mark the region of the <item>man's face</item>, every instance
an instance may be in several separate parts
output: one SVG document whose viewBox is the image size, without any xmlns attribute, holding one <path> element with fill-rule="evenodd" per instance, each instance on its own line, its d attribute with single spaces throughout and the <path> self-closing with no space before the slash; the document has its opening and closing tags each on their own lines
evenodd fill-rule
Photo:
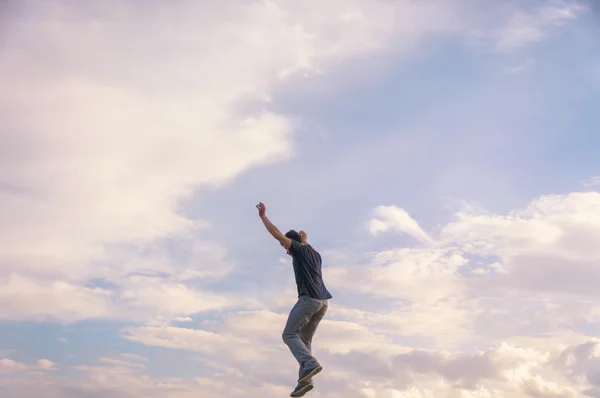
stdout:
<svg viewBox="0 0 600 398">
<path fill-rule="evenodd" d="M 287 250 L 283 244 L 280 245 L 285 249 L 287 254 L 290 256 L 291 256 L 291 254 L 288 248 Z"/>
</svg>

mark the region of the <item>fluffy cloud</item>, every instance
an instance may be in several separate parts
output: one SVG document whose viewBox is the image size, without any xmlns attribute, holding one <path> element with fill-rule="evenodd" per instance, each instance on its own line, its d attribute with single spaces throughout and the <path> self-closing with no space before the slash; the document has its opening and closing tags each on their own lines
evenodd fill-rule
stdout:
<svg viewBox="0 0 600 398">
<path fill-rule="evenodd" d="M 571 382 L 575 383 L 583 387 L 587 387 L 584 392 L 587 396 L 594 397 L 600 396 L 600 345 L 597 339 L 570 346 L 555 351 L 552 357 L 551 363 L 554 369 L 558 370 L 565 374 Z"/>
<path fill-rule="evenodd" d="M 593 385 L 595 368 L 595 342 L 560 348 L 556 345 L 550 350 L 540 350 L 503 343 L 477 352 L 470 345 L 467 351 L 430 350 L 414 349 L 396 342 L 392 332 L 382 333 L 377 323 L 365 317 L 355 322 L 331 320 L 345 314 L 331 313 L 323 323 L 315 340 L 315 353 L 328 371 L 317 381 L 320 390 L 327 392 L 348 389 L 349 397 L 411 396 L 478 397 L 546 397 L 574 398 L 587 385 Z M 264 380 L 263 388 L 272 389 L 273 396 L 288 388 L 296 370 L 293 359 L 279 338 L 281 330 L 273 325 L 283 326 L 286 315 L 263 312 L 243 312 L 229 315 L 221 322 L 215 323 L 208 330 L 162 326 L 151 326 L 124 330 L 126 338 L 148 345 L 173 348 L 204 353 L 202 362 L 216 370 L 214 376 L 201 377 L 201 384 L 210 386 L 221 393 L 235 386 L 241 386 L 247 378 Z"/>
<path fill-rule="evenodd" d="M 2 358 L 0 387 L 10 397 L 112 397 L 189 398 L 203 395 L 211 398 L 248 396 L 248 391 L 267 398 L 288 394 L 296 377 L 296 364 L 279 337 L 287 314 L 278 311 L 293 298 L 293 292 L 257 292 L 251 296 L 214 293 L 206 283 L 228 276 L 235 268 L 227 249 L 210 238 L 210 221 L 194 218 L 181 203 L 198 197 L 197 188 L 222 186 L 250 168 L 292 158 L 294 121 L 270 110 L 269 102 L 283 80 L 294 85 L 310 73 L 326 73 L 345 60 L 389 51 L 402 56 L 433 34 L 470 31 L 474 25 L 465 20 L 465 1 L 377 2 L 366 0 L 317 2 L 228 0 L 216 3 L 184 1 L 175 6 L 109 1 L 93 6 L 65 1 L 6 3 L 1 19 L 4 40 L 0 60 L 0 173 L 0 217 L 8 227 L 0 230 L 0 319 L 73 322 L 86 319 L 145 321 L 122 329 L 124 339 L 144 345 L 194 353 L 204 365 L 197 378 L 153 378 L 152 360 L 134 355 L 101 356 L 96 365 L 79 365 L 76 379 L 46 358 L 32 366 Z M 414 236 L 419 245 L 356 255 L 360 265 L 327 267 L 324 273 L 337 298 L 315 339 L 315 349 L 326 368 L 313 397 L 379 398 L 418 397 L 537 397 L 572 398 L 582 391 L 600 397 L 596 356 L 588 344 L 553 351 L 529 346 L 554 346 L 578 320 L 597 324 L 598 247 L 594 238 L 600 231 L 598 192 L 541 197 L 526 208 L 502 215 L 479 211 L 459 211 L 454 221 L 426 233 L 401 206 L 379 206 L 368 225 L 373 236 L 390 230 Z M 497 51 L 511 51 L 540 41 L 582 9 L 574 2 L 551 2 L 534 9 L 511 14 L 511 19 L 483 34 Z M 190 322 L 198 312 L 212 312 L 218 322 Z M 502 342 L 532 335 L 526 345 Z M 253 311 L 265 302 L 270 311 Z M 582 339 L 573 331 L 568 340 Z M 170 322 L 188 322 L 182 328 Z"/>
<path fill-rule="evenodd" d="M 480 278 L 484 286 L 489 288 L 521 290 L 536 293 L 552 292 L 553 296 L 562 295 L 574 295 L 592 297 L 597 294 L 597 290 L 593 287 L 600 278 L 596 264 L 600 256 L 600 250 L 593 237 L 600 232 L 600 192 L 582 192 L 565 195 L 555 195 L 545 196 L 533 201 L 524 209 L 515 211 L 503 216 L 488 214 L 458 214 L 458 220 L 443 227 L 440 232 L 441 238 L 447 244 L 458 245 L 470 254 L 486 259 L 488 265 L 493 264 L 496 271 L 501 270 L 500 275 L 485 274 Z"/>
<path fill-rule="evenodd" d="M 200 187 L 224 185 L 248 168 L 290 158 L 293 125 L 287 117 L 267 110 L 269 97 L 283 79 L 298 79 L 298 72 L 323 72 L 345 59 L 387 50 L 393 39 L 395 51 L 407 51 L 428 34 L 453 30 L 459 9 L 438 1 L 435 8 L 412 2 L 378 3 L 362 0 L 311 5 L 300 2 L 244 2 L 234 1 L 214 3 L 181 2 L 176 8 L 152 2 L 144 9 L 142 19 L 134 3 L 109 1 L 94 7 L 63 1 L 41 3 L 32 1 L 6 3 L 2 19 L 4 42 L 0 63 L 0 127 L 4 133 L 0 138 L 0 216 L 9 228 L 0 230 L 0 258 L 5 292 L 17 282 L 28 286 L 19 297 L 27 312 L 3 311 L 3 319 L 41 318 L 47 310 L 34 310 L 39 300 L 37 288 L 49 288 L 52 301 L 61 300 L 52 316 L 65 322 L 121 313 L 110 307 L 108 292 L 86 287 L 91 280 L 108 280 L 128 297 L 148 297 L 148 289 L 132 290 L 131 274 L 144 274 L 180 280 L 223 277 L 234 268 L 226 259 L 228 252 L 204 235 L 210 223 L 188 216 L 180 205 Z M 162 305 L 149 311 L 148 318 L 164 311 L 186 316 L 203 307 L 192 303 L 183 311 L 171 311 Z M 157 293 L 181 289 L 156 282 Z M 179 244 L 177 255 L 168 249 Z M 198 295 L 191 291 L 190 302 Z M 180 257 L 185 252 L 192 261 Z"/>
<path fill-rule="evenodd" d="M 159 317 L 171 319 L 185 315 L 219 309 L 238 304 L 233 298 L 229 298 L 210 292 L 188 287 L 182 283 L 178 283 L 155 277 L 132 276 L 121 281 L 121 285 L 115 289 L 85 286 L 59 281 L 43 282 L 33 278 L 26 278 L 16 274 L 4 279 L 4 288 L 0 293 L 0 303 L 3 309 L 0 313 L 0 319 L 9 320 L 28 320 L 70 322 L 88 319 L 111 319 L 145 321 Z"/>
<path fill-rule="evenodd" d="M 420 241 L 429 242 L 431 241 L 430 237 L 421 229 L 416 221 L 410 217 L 406 211 L 396 206 L 380 206 L 373 210 L 374 216 L 369 222 L 368 227 L 371 234 L 376 235 L 390 230 L 394 230 L 408 234 Z"/>
<path fill-rule="evenodd" d="M 59 1 L 44 3 L 29 1 L 7 4 L 3 23 L 6 40 L 0 60 L 0 119 L 2 123 L 0 178 L 0 214 L 8 228 L 0 231 L 0 261 L 7 290 L 16 279 L 30 287 L 50 285 L 56 294 L 87 295 L 83 302 L 93 303 L 86 315 L 74 308 L 56 312 L 54 317 L 69 321 L 120 313 L 110 308 L 103 291 L 87 289 L 86 283 L 96 279 L 108 280 L 133 298 L 147 294 L 142 290 L 132 292 L 129 276 L 141 273 L 181 280 L 225 277 L 233 268 L 224 249 L 206 237 L 207 222 L 187 216 L 180 204 L 200 186 L 225 184 L 250 167 L 290 158 L 293 125 L 285 115 L 269 112 L 265 101 L 283 79 L 298 81 L 298 72 L 324 72 L 346 59 L 390 50 L 405 53 L 433 33 L 464 32 L 464 3 L 441 1 L 426 5 L 416 2 L 376 2 L 357 0 L 349 2 L 336 1 L 315 7 L 299 2 L 227 2 L 218 7 L 208 3 L 183 2 L 172 8 L 156 3 L 147 6 L 142 19 L 133 3 L 107 2 L 94 8 Z M 373 221 L 374 232 L 395 228 L 427 241 L 427 237 L 401 209 L 381 208 L 385 220 Z M 555 21 L 572 14 L 555 8 L 541 13 L 541 20 Z M 33 291 L 20 299 L 26 307 L 37 307 Z M 21 319 L 28 316 L 6 311 L 4 319 Z M 195 305 L 178 315 L 185 316 L 196 309 Z M 176 256 L 167 247 L 179 245 Z M 158 307 L 149 317 L 166 310 Z"/>
<path fill-rule="evenodd" d="M 55 364 L 51 361 L 47 359 L 41 359 L 37 361 L 37 365 L 42 369 L 46 370 L 50 370 L 54 368 Z"/>
<path fill-rule="evenodd" d="M 597 384 L 597 341 L 589 341 L 582 344 L 558 348 L 551 351 L 540 351 L 501 344 L 479 352 L 467 353 L 408 349 L 401 353 L 374 351 L 360 347 L 348 352 L 332 353 L 324 343 L 318 350 L 327 370 L 316 382 L 315 397 L 342 394 L 351 398 L 388 397 L 442 397 L 453 398 L 484 397 L 507 398 L 512 397 L 575 398 L 584 389 L 592 398 Z M 27 366 L 7 359 L 0 360 L 0 369 L 19 370 L 20 377 L 0 378 L 0 385 L 10 396 L 19 397 L 34 396 L 55 397 L 100 396 L 135 397 L 143 394 L 155 398 L 169 397 L 186 398 L 202 393 L 214 398 L 247 396 L 248 382 L 265 397 L 275 397 L 288 392 L 296 369 L 282 370 L 291 367 L 292 357 L 282 349 L 262 350 L 260 354 L 240 361 L 236 354 L 245 342 L 232 336 L 221 339 L 205 339 L 200 330 L 188 332 L 188 336 L 194 336 L 188 349 L 196 349 L 211 344 L 216 356 L 205 357 L 204 362 L 215 370 L 214 375 L 194 378 L 159 378 L 149 375 L 146 370 L 147 358 L 131 354 L 98 358 L 98 365 L 77 365 L 71 369 L 80 373 L 80 377 L 72 378 L 59 373 L 27 372 Z M 183 342 L 180 332 L 165 329 L 165 336 Z M 55 368 L 55 364 L 41 360 L 37 364 L 47 364 L 46 368 Z M 236 333 L 243 334 L 243 326 Z M 257 313 L 257 321 L 263 316 Z M 347 341 L 358 341 L 354 338 Z"/>
<path fill-rule="evenodd" d="M 138 361 L 132 360 L 123 354 L 122 353 L 118 358 L 104 357 L 99 358 L 99 362 L 110 365 L 126 367 L 130 367 L 144 369 L 146 366 Z"/>
<path fill-rule="evenodd" d="M 7 371 L 18 370 L 24 370 L 28 367 L 26 365 L 12 360 L 7 358 L 4 358 L 0 359 L 0 369 Z"/>
<path fill-rule="evenodd" d="M 516 397 L 575 398 L 582 387 L 594 382 L 595 364 L 590 362 L 589 348 L 582 349 L 577 346 L 558 348 L 551 351 L 541 351 L 502 344 L 477 352 L 468 353 L 431 350 L 417 350 L 399 346 L 388 341 L 385 347 L 377 348 L 377 341 L 369 338 L 364 343 L 356 336 L 347 336 L 337 333 L 336 338 L 352 346 L 350 350 L 336 352 L 325 332 L 318 335 L 317 355 L 328 370 L 317 382 L 316 396 L 334 391 L 343 392 L 349 397 L 426 396 L 461 397 Z M 251 334 L 251 339 L 245 339 L 245 326 L 234 327 L 230 325 L 222 328 L 218 334 L 199 330 L 164 327 L 129 330 L 130 337 L 142 343 L 207 353 L 202 362 L 216 370 L 214 375 L 199 378 L 195 381 L 218 396 L 227 392 L 233 396 L 243 396 L 246 380 L 262 380 L 257 386 L 265 397 L 276 396 L 287 390 L 295 372 L 294 360 L 279 341 L 276 346 Z M 253 313 L 253 319 L 257 325 L 265 325 L 265 314 Z M 133 370 L 132 366 L 121 361 L 101 361 L 105 363 Z M 590 382 L 577 378 L 588 371 Z M 584 347 L 593 347 L 596 342 L 587 342 Z M 254 349 L 249 351 L 248 345 L 254 342 Z M 336 323 L 331 321 L 322 331 Z M 577 359 L 569 359 L 576 353 Z"/>
<path fill-rule="evenodd" d="M 0 304 L 3 308 L 0 312 L 0 318 L 6 320 L 54 320 L 73 321 L 94 318 L 105 318 L 109 316 L 113 295 L 111 291 L 105 289 L 80 286 L 61 281 L 45 282 L 35 279 L 22 277 L 16 273 L 7 277 L 2 278 L 2 288 L 0 292 Z"/>
<path fill-rule="evenodd" d="M 582 338 L 565 333 L 574 321 L 597 319 L 593 304 L 596 292 L 585 287 L 597 283 L 594 272 L 599 253 L 592 237 L 599 233 L 598 210 L 600 195 L 594 191 L 539 197 L 523 208 L 501 215 L 470 208 L 457 212 L 455 220 L 435 229 L 436 238 L 424 246 L 387 250 L 371 254 L 366 266 L 325 268 L 326 278 L 336 291 L 386 299 L 386 310 L 375 311 L 334 302 L 319 331 L 315 346 L 330 378 L 319 383 L 324 391 L 350 387 L 364 396 L 545 397 L 575 398 L 584 390 L 594 395 L 595 359 L 582 348 L 555 349 L 559 343 Z M 209 356 L 212 364 L 237 369 L 247 376 L 260 377 L 255 368 L 256 358 L 277 364 L 278 371 L 266 378 L 270 384 L 284 385 L 294 371 L 293 360 L 279 339 L 286 313 L 247 311 L 230 314 L 209 330 L 187 329 L 164 326 L 127 329 L 127 338 L 149 345 L 199 351 Z M 575 266 L 589 267 L 586 275 L 591 281 L 575 279 L 586 285 L 545 286 L 544 272 L 558 272 L 552 277 L 568 282 L 568 270 Z M 368 375 L 368 382 L 356 382 L 360 375 Z M 517 339 L 518 335 L 531 335 L 531 340 Z M 531 261 L 540 254 L 547 262 Z M 410 348 L 428 345 L 428 350 Z M 218 347 L 236 348 L 229 352 Z M 495 341 L 494 348 L 484 348 Z"/>
<path fill-rule="evenodd" d="M 556 195 L 544 196 L 531 202 L 526 208 L 503 215 L 498 215 L 476 210 L 466 210 L 456 214 L 456 220 L 439 228 L 439 235 L 434 245 L 413 248 L 391 249 L 372 254 L 368 268 L 334 269 L 329 271 L 335 281 L 357 273 L 361 275 L 360 284 L 352 283 L 349 278 L 335 284 L 341 289 L 359 289 L 376 294 L 410 298 L 413 294 L 418 295 L 417 288 L 410 288 L 411 284 L 438 279 L 444 281 L 447 289 L 458 281 L 463 285 L 482 286 L 491 289 L 510 289 L 534 292 L 548 292 L 593 297 L 598 293 L 594 287 L 600 278 L 595 265 L 600 257 L 600 250 L 593 237 L 600 232 L 600 192 L 576 192 L 566 195 Z M 427 292 L 435 296 L 437 292 Z M 416 223 L 414 227 L 420 229 Z"/>
</svg>

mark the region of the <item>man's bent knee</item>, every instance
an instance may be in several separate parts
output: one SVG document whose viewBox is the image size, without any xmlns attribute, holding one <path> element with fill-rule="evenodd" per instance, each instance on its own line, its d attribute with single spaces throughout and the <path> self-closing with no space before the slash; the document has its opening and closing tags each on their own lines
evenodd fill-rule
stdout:
<svg viewBox="0 0 600 398">
<path fill-rule="evenodd" d="M 284 331 L 281 336 L 283 341 L 287 343 L 289 341 L 294 340 L 297 336 L 298 338 L 298 333 L 291 331 L 284 330 Z"/>
</svg>

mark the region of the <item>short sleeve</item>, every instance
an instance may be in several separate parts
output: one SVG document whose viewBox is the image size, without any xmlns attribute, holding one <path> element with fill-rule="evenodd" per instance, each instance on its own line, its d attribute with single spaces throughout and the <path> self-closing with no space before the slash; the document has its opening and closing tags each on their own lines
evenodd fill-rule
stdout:
<svg viewBox="0 0 600 398">
<path fill-rule="evenodd" d="M 292 255 L 296 255 L 300 254 L 302 248 L 302 244 L 294 240 L 291 240 L 291 244 L 289 250 Z"/>
</svg>

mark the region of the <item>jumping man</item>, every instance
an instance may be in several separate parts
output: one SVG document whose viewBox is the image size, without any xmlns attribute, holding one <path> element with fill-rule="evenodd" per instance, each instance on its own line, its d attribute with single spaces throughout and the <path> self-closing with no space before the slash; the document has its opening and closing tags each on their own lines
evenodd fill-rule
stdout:
<svg viewBox="0 0 600 398">
<path fill-rule="evenodd" d="M 326 313 L 328 306 L 328 300 L 332 298 L 323 281 L 321 269 L 322 261 L 320 255 L 308 242 L 306 233 L 302 231 L 298 232 L 291 230 L 284 235 L 279 230 L 266 216 L 266 206 L 261 202 L 257 206 L 260 217 L 269 233 L 284 247 L 293 260 L 293 265 L 298 294 L 298 300 L 291 310 L 282 335 L 283 340 L 300 365 L 298 383 L 290 397 L 301 397 L 313 388 L 312 377 L 321 371 L 322 367 L 312 354 L 311 347 L 312 340 L 319 323 Z"/>
</svg>

